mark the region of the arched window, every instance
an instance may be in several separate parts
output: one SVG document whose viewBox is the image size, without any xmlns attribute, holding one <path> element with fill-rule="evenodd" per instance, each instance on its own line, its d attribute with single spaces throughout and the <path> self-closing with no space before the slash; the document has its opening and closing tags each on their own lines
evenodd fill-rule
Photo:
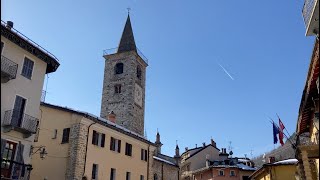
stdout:
<svg viewBox="0 0 320 180">
<path fill-rule="evenodd" d="M 115 74 L 122 74 L 123 72 L 123 67 L 124 67 L 123 63 L 117 63 L 115 66 Z"/>
<path fill-rule="evenodd" d="M 158 180 L 158 178 L 157 174 L 154 174 L 154 180 Z"/>
<path fill-rule="evenodd" d="M 115 94 L 120 94 L 121 92 L 121 86 L 122 85 L 118 84 L 114 86 L 115 92 L 114 90 Z"/>
<path fill-rule="evenodd" d="M 136 71 L 137 75 L 137 78 L 141 80 L 142 73 L 141 68 L 138 64 L 137 69 L 137 73 Z"/>
</svg>

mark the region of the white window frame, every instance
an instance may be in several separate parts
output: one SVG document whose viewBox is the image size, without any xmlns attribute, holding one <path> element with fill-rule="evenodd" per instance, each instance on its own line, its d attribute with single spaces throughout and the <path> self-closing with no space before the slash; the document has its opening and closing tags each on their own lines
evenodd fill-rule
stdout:
<svg viewBox="0 0 320 180">
<path fill-rule="evenodd" d="M 236 175 L 235 170 L 230 170 L 230 175 L 231 177 L 235 177 Z M 233 174 L 233 176 L 231 172 L 235 173 Z"/>
<path fill-rule="evenodd" d="M 219 170 L 218 173 L 219 176 L 225 176 L 224 170 Z M 222 175 L 219 173 L 222 172 Z"/>
</svg>

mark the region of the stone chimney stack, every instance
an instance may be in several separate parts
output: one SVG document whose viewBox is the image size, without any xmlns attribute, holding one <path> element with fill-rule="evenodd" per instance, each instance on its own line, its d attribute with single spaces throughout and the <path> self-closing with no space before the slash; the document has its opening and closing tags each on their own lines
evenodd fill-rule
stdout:
<svg viewBox="0 0 320 180">
<path fill-rule="evenodd" d="M 188 147 L 185 147 L 185 151 L 188 151 Z"/>
<path fill-rule="evenodd" d="M 211 137 L 211 145 L 215 147 L 216 147 L 216 143 Z"/>
<path fill-rule="evenodd" d="M 207 146 L 206 145 L 205 141 L 204 143 L 203 141 L 203 147 Z"/>
<path fill-rule="evenodd" d="M 13 22 L 11 21 L 7 21 L 7 23 L 6 27 L 10 29 L 13 28 Z"/>
<path fill-rule="evenodd" d="M 274 156 L 270 156 L 269 159 L 269 163 L 275 163 L 275 157 Z"/>
<path fill-rule="evenodd" d="M 107 118 L 108 120 L 114 123 L 116 123 L 116 116 L 114 112 L 112 111 L 108 114 Z"/>
</svg>

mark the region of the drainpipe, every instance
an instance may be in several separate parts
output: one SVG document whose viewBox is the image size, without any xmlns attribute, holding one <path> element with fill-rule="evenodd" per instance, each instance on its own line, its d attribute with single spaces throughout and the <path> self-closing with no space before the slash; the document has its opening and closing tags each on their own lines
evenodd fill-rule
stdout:
<svg viewBox="0 0 320 180">
<path fill-rule="evenodd" d="M 163 173 L 163 164 L 162 162 L 161 175 L 161 179 L 164 180 Z"/>
<path fill-rule="evenodd" d="M 84 163 L 83 176 L 85 175 L 85 169 L 86 165 L 87 153 L 88 145 L 89 133 L 90 127 L 94 124 L 96 124 L 96 122 L 91 123 L 88 127 L 87 134 L 87 138 L 86 142 L 87 140 L 86 147 L 85 156 Z"/>
<path fill-rule="evenodd" d="M 147 165 L 147 180 L 149 180 L 149 162 L 150 156 L 149 158 L 150 154 L 150 143 L 148 146 L 148 152 Z"/>
</svg>

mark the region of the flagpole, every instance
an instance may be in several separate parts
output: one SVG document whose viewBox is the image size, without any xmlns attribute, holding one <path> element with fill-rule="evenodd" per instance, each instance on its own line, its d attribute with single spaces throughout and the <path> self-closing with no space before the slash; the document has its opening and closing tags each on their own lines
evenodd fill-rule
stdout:
<svg viewBox="0 0 320 180">
<path fill-rule="evenodd" d="M 288 140 L 289 140 L 290 144 L 294 146 L 295 149 L 296 147 L 296 145 L 290 140 L 285 133 L 283 133 L 287 139 Z M 275 123 L 274 123 L 273 119 L 272 119 L 268 116 L 271 120 L 270 123 L 274 124 L 279 130 L 279 126 Z M 272 122 L 271 123 L 271 121 L 272 121 Z"/>
<path fill-rule="evenodd" d="M 287 130 L 285 126 L 284 127 L 284 128 L 289 136 L 290 136 L 290 134 Z M 276 113 L 277 116 L 279 120 L 281 120 L 278 114 Z"/>
</svg>

